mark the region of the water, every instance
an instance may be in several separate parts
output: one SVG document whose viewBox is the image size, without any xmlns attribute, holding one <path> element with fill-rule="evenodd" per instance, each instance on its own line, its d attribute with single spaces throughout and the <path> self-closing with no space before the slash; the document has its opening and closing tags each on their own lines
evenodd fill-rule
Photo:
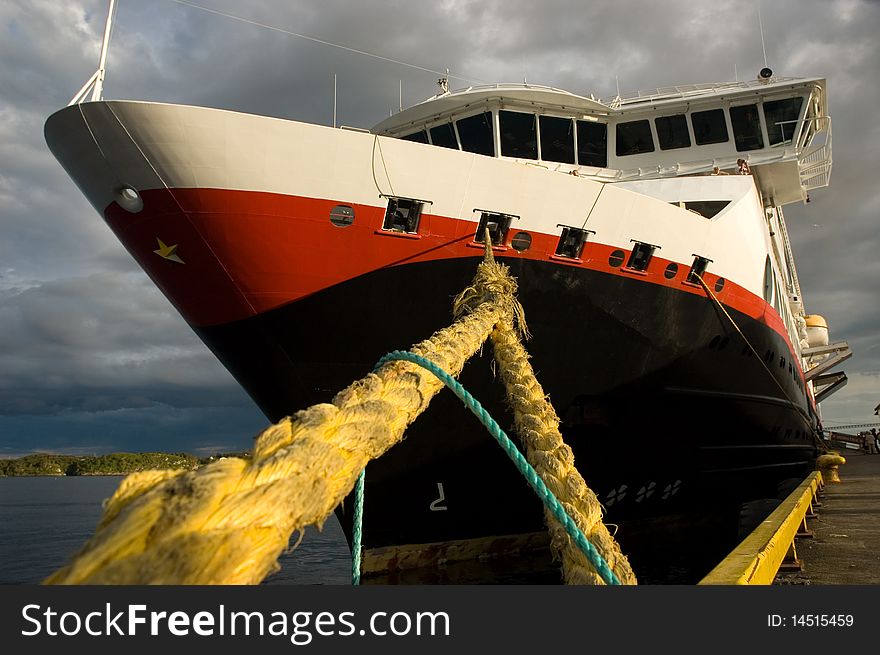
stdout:
<svg viewBox="0 0 880 655">
<path fill-rule="evenodd" d="M 67 562 L 92 535 L 101 515 L 103 500 L 112 495 L 122 478 L 118 476 L 59 477 L 0 477 L 0 584 L 23 584 L 38 583 Z M 350 552 L 337 519 L 331 515 L 322 532 L 309 527 L 299 547 L 279 559 L 281 570 L 265 579 L 264 584 L 331 584 L 350 585 Z M 551 563 L 548 553 L 539 553 L 534 561 L 518 559 L 516 574 L 491 561 L 469 562 L 447 565 L 441 568 L 401 572 L 388 578 L 364 578 L 363 584 L 560 584 L 559 568 Z M 699 539 L 708 555 L 706 561 L 692 562 L 693 549 L 675 548 L 683 539 L 681 526 L 675 529 L 676 540 L 669 533 L 661 537 L 662 528 L 656 525 L 651 528 L 658 536 L 649 552 L 640 552 L 624 547 L 636 571 L 640 584 L 694 584 L 716 563 L 729 548 L 710 548 L 712 530 L 705 530 L 684 540 Z"/>
<path fill-rule="evenodd" d="M 61 477 L 0 477 L 0 584 L 21 584 L 38 583 L 65 563 L 93 534 L 102 512 L 102 502 L 114 492 L 122 478 L 117 476 Z M 339 524 L 334 516 L 326 522 L 323 533 L 309 527 L 302 541 L 295 551 L 280 557 L 281 571 L 267 578 L 263 584 L 350 584 L 350 553 Z"/>
</svg>

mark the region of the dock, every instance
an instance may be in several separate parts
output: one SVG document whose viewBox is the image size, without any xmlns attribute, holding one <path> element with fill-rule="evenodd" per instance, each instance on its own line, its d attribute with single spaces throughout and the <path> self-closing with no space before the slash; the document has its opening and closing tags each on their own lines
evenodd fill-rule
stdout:
<svg viewBox="0 0 880 655">
<path fill-rule="evenodd" d="M 826 483 L 815 518 L 807 519 L 813 538 L 797 538 L 797 553 L 803 567 L 801 571 L 779 572 L 774 584 L 827 585 L 880 585 L 880 455 L 866 455 L 848 450 L 841 453 L 846 457 L 846 464 L 840 467 L 840 483 Z"/>
</svg>

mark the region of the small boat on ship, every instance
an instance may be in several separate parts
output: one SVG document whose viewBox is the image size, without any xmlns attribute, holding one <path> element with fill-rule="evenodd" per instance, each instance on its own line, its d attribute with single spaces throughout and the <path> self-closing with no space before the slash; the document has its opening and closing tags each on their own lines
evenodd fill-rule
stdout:
<svg viewBox="0 0 880 655">
<path fill-rule="evenodd" d="M 497 84 L 450 91 L 444 78 L 438 94 L 362 131 L 201 107 L 97 98 L 61 109 L 47 120 L 44 134 L 52 152 L 128 251 L 272 422 L 331 397 L 392 350 L 408 347 L 450 322 L 450 299 L 470 281 L 490 234 L 494 256 L 512 269 L 533 337 L 528 346 L 534 367 L 558 414 L 582 475 L 601 500 L 639 577 L 643 553 L 663 528 L 678 550 L 707 548 L 706 529 L 721 550 L 736 544 L 753 504 L 780 497 L 812 469 L 823 442 L 818 402 L 846 381 L 825 372 L 848 354 L 845 343 L 829 344 L 824 319 L 806 314 L 782 209 L 830 183 L 831 129 L 824 78 L 781 78 L 765 68 L 755 80 L 663 88 L 606 101 L 534 84 Z M 546 548 L 542 507 L 500 450 L 452 395 L 443 392 L 409 431 L 406 440 L 367 467 L 363 573 L 403 575 L 402 569 L 491 556 L 493 569 L 517 570 L 529 550 Z M 470 361 L 460 380 L 504 424 L 503 388 L 494 377 L 488 354 Z M 347 502 L 337 513 L 350 539 L 352 511 Z M 712 563 L 689 572 L 697 579 Z"/>
</svg>

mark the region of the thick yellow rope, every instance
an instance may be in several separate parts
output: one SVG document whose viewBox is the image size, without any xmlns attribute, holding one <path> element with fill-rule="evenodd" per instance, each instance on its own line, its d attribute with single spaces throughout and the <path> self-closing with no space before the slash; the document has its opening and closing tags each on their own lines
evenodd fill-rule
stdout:
<svg viewBox="0 0 880 655">
<path fill-rule="evenodd" d="M 223 459 L 191 472 L 147 472 L 128 477 L 109 501 L 96 533 L 70 562 L 46 579 L 46 584 L 255 584 L 278 568 L 277 559 L 287 546 L 293 533 L 310 525 L 321 525 L 354 486 L 355 480 L 365 465 L 402 439 L 405 428 L 426 408 L 432 396 L 444 386 L 434 375 L 409 362 L 390 362 L 340 392 L 330 404 L 315 405 L 266 429 L 257 439 L 252 460 Z M 515 283 L 502 267 L 491 261 L 481 263 L 475 281 L 485 302 L 411 350 L 429 358 L 454 376 L 460 372 L 466 360 L 478 350 L 501 316 L 513 314 Z"/>
<path fill-rule="evenodd" d="M 526 457 L 586 537 L 598 550 L 622 584 L 638 584 L 628 560 L 602 521 L 602 507 L 594 492 L 590 489 L 574 465 L 574 455 L 559 431 L 560 420 L 535 376 L 526 351 L 509 322 L 500 322 L 491 334 L 495 358 L 499 365 L 501 376 L 506 388 L 508 401 L 513 410 L 516 430 L 526 449 Z M 545 508 L 545 516 L 551 535 L 551 547 L 557 557 L 562 560 L 565 584 L 597 585 L 605 583 L 559 522 Z"/>
<path fill-rule="evenodd" d="M 412 363 L 392 361 L 339 393 L 330 404 L 315 405 L 268 428 L 258 436 L 252 459 L 225 458 L 194 471 L 148 471 L 128 476 L 108 502 L 96 533 L 70 562 L 46 579 L 46 584 L 256 584 L 274 570 L 293 533 L 311 525 L 321 525 L 353 487 L 361 469 L 402 439 L 406 427 L 424 410 L 443 384 L 432 374 Z M 522 308 L 515 299 L 516 283 L 505 267 L 494 262 L 488 245 L 485 261 L 480 264 L 473 282 L 455 301 L 456 322 L 410 350 L 429 359 L 455 377 L 491 332 L 518 430 L 527 446 L 527 457 L 587 537 L 592 541 L 623 583 L 636 584 L 628 562 L 601 521 L 601 506 L 573 465 L 573 454 L 558 432 L 559 420 L 537 382 L 514 326 L 527 336 Z M 601 584 L 601 579 L 555 519 L 548 517 L 553 545 L 563 562 L 567 584 Z"/>
</svg>

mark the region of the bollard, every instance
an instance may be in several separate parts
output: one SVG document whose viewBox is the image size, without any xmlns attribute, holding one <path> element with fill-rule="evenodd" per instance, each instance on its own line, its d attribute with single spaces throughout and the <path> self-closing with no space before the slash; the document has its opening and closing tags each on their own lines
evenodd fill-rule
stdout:
<svg viewBox="0 0 880 655">
<path fill-rule="evenodd" d="M 839 466 L 846 463 L 845 458 L 838 454 L 831 452 L 817 457 L 817 464 L 822 474 L 825 483 L 838 483 L 841 481 L 839 475 Z"/>
</svg>

